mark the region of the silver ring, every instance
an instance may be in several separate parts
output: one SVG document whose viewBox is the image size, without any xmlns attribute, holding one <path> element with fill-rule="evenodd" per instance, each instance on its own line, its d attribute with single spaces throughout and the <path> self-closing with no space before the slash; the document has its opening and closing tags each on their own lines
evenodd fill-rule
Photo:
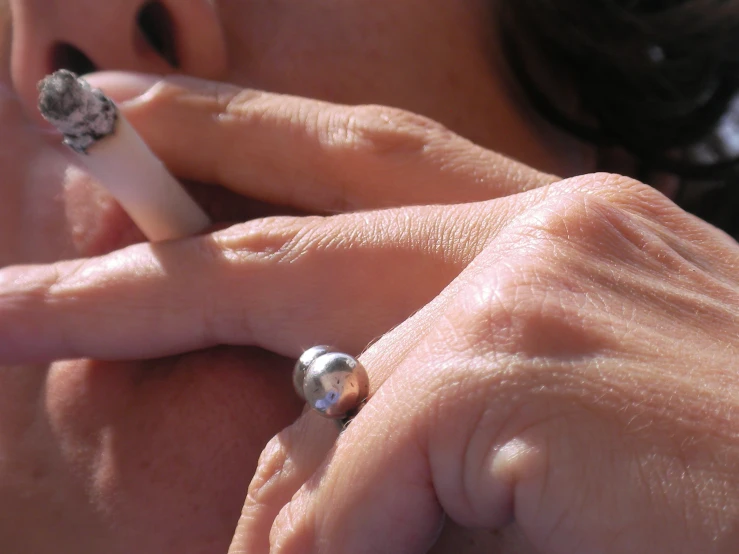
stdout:
<svg viewBox="0 0 739 554">
<path fill-rule="evenodd" d="M 296 392 L 314 411 L 327 418 L 336 420 L 342 430 L 359 411 L 366 401 L 369 393 L 369 378 L 365 369 L 358 360 L 348 354 L 332 351 L 331 347 L 320 345 L 306 350 L 296 362 L 293 374 L 293 384 Z"/>
</svg>

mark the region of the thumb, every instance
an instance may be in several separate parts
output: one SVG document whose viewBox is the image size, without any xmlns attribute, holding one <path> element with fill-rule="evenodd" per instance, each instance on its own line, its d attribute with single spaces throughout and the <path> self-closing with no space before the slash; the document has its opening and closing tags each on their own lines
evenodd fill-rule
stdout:
<svg viewBox="0 0 739 554">
<path fill-rule="evenodd" d="M 275 520 L 270 535 L 270 554 L 347 553 L 360 554 L 374 552 L 403 553 L 426 553 L 435 542 L 443 526 L 444 513 L 437 499 L 428 458 L 416 434 L 417 428 L 404 419 L 391 398 L 395 379 L 391 377 L 341 435 L 324 463 L 282 509 Z"/>
</svg>

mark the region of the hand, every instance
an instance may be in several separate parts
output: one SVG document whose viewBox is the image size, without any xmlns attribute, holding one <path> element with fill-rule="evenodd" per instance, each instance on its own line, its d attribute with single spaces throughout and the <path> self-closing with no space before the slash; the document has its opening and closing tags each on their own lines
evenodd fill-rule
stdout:
<svg viewBox="0 0 739 554">
<path fill-rule="evenodd" d="M 393 327 L 434 297 L 467 264 L 467 257 L 448 259 L 442 244 L 424 244 L 428 234 L 417 225 L 439 226 L 447 211 L 439 208 L 412 225 L 414 209 L 395 213 L 396 227 L 384 228 L 386 214 L 375 215 L 357 228 L 353 243 L 369 238 L 355 258 L 363 264 L 421 258 L 407 273 L 424 284 L 413 295 L 401 294 L 389 311 L 382 296 L 355 328 L 347 328 L 345 316 L 354 314 L 352 288 L 337 289 L 334 301 L 323 292 L 324 273 L 316 274 L 310 303 L 304 301 L 305 287 L 292 297 L 295 279 L 309 287 L 311 276 L 285 272 L 282 284 L 277 278 L 286 267 L 268 248 L 329 220 L 319 218 L 263 220 L 207 237 L 168 245 L 140 245 L 100 258 L 84 259 L 41 268 L 10 267 L 0 276 L 1 364 L 38 364 L 3 368 L 0 372 L 0 497 L 2 550 L 15 551 L 138 552 L 225 551 L 260 450 L 272 435 L 296 417 L 300 406 L 290 387 L 290 361 L 246 346 L 205 346 L 223 342 L 240 345 L 258 342 L 235 328 L 229 331 L 236 338 L 178 336 L 198 327 L 181 318 L 172 330 L 161 327 L 156 303 L 144 314 L 127 302 L 130 282 L 110 280 L 102 288 L 123 293 L 114 306 L 97 305 L 86 315 L 105 314 L 98 322 L 109 329 L 87 328 L 89 343 L 118 348 L 130 330 L 144 340 L 115 354 L 85 352 L 86 344 L 64 343 L 64 323 L 50 319 L 32 307 L 47 286 L 60 292 L 50 272 L 86 268 L 105 281 L 110 262 L 131 269 L 142 254 L 158 265 L 173 246 L 173 267 L 178 279 L 161 274 L 157 285 L 174 293 L 166 299 L 195 314 L 204 298 L 174 298 L 181 278 L 209 289 L 216 274 L 234 297 L 265 303 L 254 318 L 274 327 L 269 337 L 276 351 L 295 357 L 306 344 L 328 337 L 344 348 L 360 347 Z M 306 212 L 331 212 L 344 205 L 363 210 L 394 204 L 463 201 L 485 199 L 550 183 L 556 180 L 473 145 L 418 116 L 382 107 L 355 109 L 269 94 L 245 93 L 238 88 L 179 79 L 176 85 L 162 85 L 124 108 L 128 116 L 182 178 L 202 178 Z M 327 247 L 327 259 L 309 258 L 317 270 L 341 269 L 351 251 L 308 243 L 309 252 Z M 253 256 L 218 261 L 219 241 L 254 248 Z M 225 331 L 229 320 L 239 327 L 248 322 L 243 310 L 217 315 Z M 473 220 L 461 228 L 449 221 L 447 240 L 475 232 Z M 155 274 L 144 270 L 132 289 L 143 295 Z M 347 233 L 339 216 L 325 232 L 342 239 Z M 345 285 L 365 287 L 359 265 Z M 342 310 L 322 321 L 315 315 L 331 311 L 336 300 L 345 302 Z M 157 139 L 157 133 L 182 140 L 187 149 Z M 120 223 L 120 215 L 103 209 L 107 201 L 95 207 Z M 352 226 L 365 220 L 364 215 L 344 221 Z M 304 318 L 300 330 L 285 324 Z M 249 149 L 228 148 L 228 139 Z M 329 126 L 319 133 L 318 120 Z M 71 359 L 47 364 L 48 359 Z"/>
<path fill-rule="evenodd" d="M 737 246 L 730 238 L 686 214 L 654 190 L 619 177 L 587 176 L 490 202 L 348 214 L 322 219 L 277 219 L 249 223 L 207 236 L 159 246 L 140 246 L 96 260 L 23 270 L 23 283 L 4 285 L 3 333 L 12 319 L 23 315 L 43 337 L 43 356 L 95 355 L 103 358 L 147 355 L 237 341 L 296 354 L 299 347 L 337 337 L 337 347 L 356 350 L 355 337 L 368 335 L 400 314 L 402 298 L 433 300 L 375 343 L 361 358 L 371 374 L 372 399 L 332 448 L 331 424 L 309 413 L 268 445 L 250 490 L 232 551 L 311 552 L 425 552 L 437 536 L 444 512 L 461 526 L 498 528 L 513 520 L 538 552 L 734 552 L 737 545 L 737 377 L 733 367 L 737 346 Z M 19 359 L 38 355 L 19 331 L 15 348 L 5 348 L 3 356 Z M 119 321 L 147 321 L 162 332 L 160 341 L 147 340 L 140 326 L 119 326 Z M 426 278 L 444 274 L 451 283 L 434 296 L 441 283 Z M 210 267 L 203 277 L 173 268 Z M 387 267 L 398 267 L 399 278 L 387 279 Z"/>
<path fill-rule="evenodd" d="M 263 453 L 233 546 L 233 552 L 266 551 L 273 553 L 426 552 L 436 538 L 445 513 L 461 526 L 496 529 L 514 521 L 537 553 L 730 552 L 737 551 L 739 428 L 737 363 L 739 299 L 736 273 L 739 251 L 734 241 L 684 213 L 653 191 L 630 181 L 591 176 L 548 186 L 545 200 L 535 203 L 493 235 L 467 269 L 436 299 L 361 355 L 375 389 L 371 399 L 330 450 L 317 452 L 327 427 L 312 413 L 276 437 Z"/>
</svg>

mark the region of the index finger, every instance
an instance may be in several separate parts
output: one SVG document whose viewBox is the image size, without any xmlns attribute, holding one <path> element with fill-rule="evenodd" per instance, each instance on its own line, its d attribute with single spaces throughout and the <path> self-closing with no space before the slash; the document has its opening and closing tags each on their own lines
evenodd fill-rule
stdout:
<svg viewBox="0 0 739 554">
<path fill-rule="evenodd" d="M 286 205 L 313 212 L 326 213 L 407 205 L 465 203 L 506 196 L 554 182 L 558 179 L 469 142 L 433 120 L 399 109 L 375 105 L 347 106 L 303 98 L 244 89 L 231 85 L 178 76 L 160 81 L 136 99 L 122 104 L 122 110 L 146 141 L 172 171 L 181 177 L 221 185 L 240 193 L 279 205 Z"/>
</svg>

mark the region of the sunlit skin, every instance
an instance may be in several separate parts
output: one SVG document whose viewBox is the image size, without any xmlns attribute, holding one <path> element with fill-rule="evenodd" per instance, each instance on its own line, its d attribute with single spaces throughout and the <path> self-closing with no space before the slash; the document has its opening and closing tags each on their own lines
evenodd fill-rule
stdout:
<svg viewBox="0 0 739 554">
<path fill-rule="evenodd" d="M 0 56 L 0 165 L 3 169 L 0 227 L 2 265 L 64 263 L 0 271 L 0 361 L 11 364 L 0 372 L 0 540 L 0 551 L 162 553 L 267 552 L 295 554 L 423 549 L 437 538 L 442 506 L 459 525 L 447 522 L 432 552 L 546 553 L 706 550 L 731 553 L 739 478 L 730 470 L 737 462 L 734 360 L 738 253 L 732 240 L 689 216 L 652 189 L 619 176 L 597 175 L 559 182 L 561 178 L 594 172 L 596 153 L 538 120 L 511 81 L 500 54 L 490 6 L 483 0 L 195 0 L 168 4 L 175 28 L 177 72 L 149 46 L 134 23 L 141 3 L 130 0 L 11 0 L 3 5 L 4 41 Z M 88 77 L 120 103 L 123 113 L 215 219 L 214 232 L 164 245 L 148 245 L 114 201 L 84 174 L 35 111 L 37 81 L 51 70 L 55 44 L 72 44 L 104 72 Z M 325 342 L 362 356 L 371 376 L 373 398 L 326 459 L 337 434 L 334 424 L 302 411 L 291 385 L 292 360 L 306 347 Z M 328 216 L 260 220 L 271 213 Z M 356 505 L 374 514 L 364 521 Z"/>
<path fill-rule="evenodd" d="M 269 437 L 293 420 L 301 409 L 290 388 L 288 361 L 245 349 L 226 348 L 154 362 L 134 363 L 65 362 L 48 367 L 7 368 L 2 372 L 2 464 L 0 503 L 3 513 L 4 550 L 43 552 L 52 545 L 73 544 L 77 552 L 222 552 L 227 548 L 259 453 Z M 461 135 L 547 172 L 571 175 L 589 170 L 585 151 L 536 120 L 511 89 L 498 58 L 496 40 L 483 2 L 334 0 L 292 1 L 201 1 L 173 3 L 183 74 L 259 89 L 349 104 L 373 103 L 400 107 L 436 119 Z M 36 82 L 48 72 L 51 47 L 57 40 L 74 44 L 102 69 L 154 74 L 173 72 L 135 33 L 135 14 L 141 2 L 122 0 L 102 3 L 90 0 L 12 0 L 2 6 L 3 37 L 0 52 L 0 165 L 3 169 L 0 209 L 0 260 L 4 264 L 54 261 L 106 252 L 143 239 L 104 191 L 89 182 L 35 113 Z M 217 218 L 235 221 L 254 216 L 261 208 L 214 208 Z M 114 96 L 127 96 L 121 79 L 106 90 Z"/>
</svg>

